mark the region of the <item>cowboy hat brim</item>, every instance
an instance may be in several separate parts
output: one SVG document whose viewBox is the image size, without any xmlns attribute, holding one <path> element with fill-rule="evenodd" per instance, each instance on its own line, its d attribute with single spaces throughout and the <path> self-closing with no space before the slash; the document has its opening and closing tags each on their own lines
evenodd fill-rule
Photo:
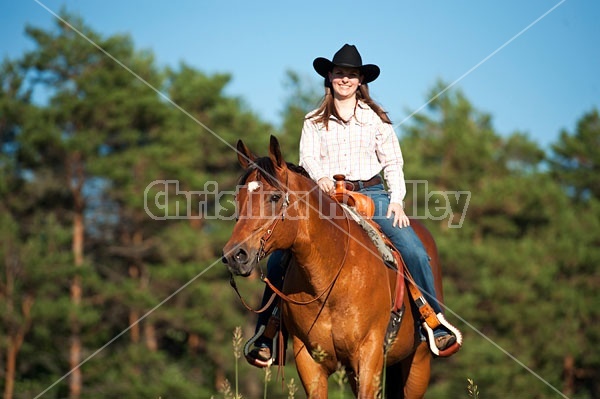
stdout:
<svg viewBox="0 0 600 399">
<path fill-rule="evenodd" d="M 380 73 L 380 69 L 377 65 L 371 64 L 367 64 L 358 66 L 345 63 L 337 63 L 335 64 L 331 61 L 323 57 L 317 57 L 313 62 L 313 66 L 316 72 L 323 77 L 326 78 L 328 77 L 328 73 L 331 72 L 334 66 L 347 67 L 358 68 L 360 72 L 363 77 L 363 83 L 368 83 L 374 81 L 378 77 Z"/>
</svg>

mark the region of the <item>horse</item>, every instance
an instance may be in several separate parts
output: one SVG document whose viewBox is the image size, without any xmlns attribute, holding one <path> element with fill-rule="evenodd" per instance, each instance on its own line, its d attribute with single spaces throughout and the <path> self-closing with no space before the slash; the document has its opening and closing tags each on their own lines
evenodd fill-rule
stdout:
<svg viewBox="0 0 600 399">
<path fill-rule="evenodd" d="M 308 398 L 328 398 L 327 379 L 342 366 L 346 371 L 354 395 L 359 398 L 375 398 L 382 388 L 383 370 L 386 365 L 385 388 L 386 398 L 423 398 L 429 384 L 431 355 L 428 346 L 420 338 L 416 325 L 418 319 L 410 310 L 405 312 L 395 339 L 384 352 L 386 334 L 398 273 L 386 266 L 374 244 L 362 227 L 347 216 L 340 204 L 317 187 L 316 183 L 283 158 L 278 140 L 271 135 L 268 157 L 256 157 L 240 139 L 237 144 L 238 161 L 245 170 L 236 191 L 237 220 L 230 238 L 223 249 L 223 260 L 232 275 L 248 277 L 263 258 L 278 249 L 290 249 L 293 255 L 281 290 L 285 295 L 281 308 L 282 320 L 292 341 L 296 368 Z M 432 236 L 418 220 L 411 220 L 411 225 L 422 241 L 430 257 L 439 302 L 443 300 L 438 252 Z M 411 301 L 405 289 L 402 301 L 406 310 L 411 308 Z"/>
</svg>

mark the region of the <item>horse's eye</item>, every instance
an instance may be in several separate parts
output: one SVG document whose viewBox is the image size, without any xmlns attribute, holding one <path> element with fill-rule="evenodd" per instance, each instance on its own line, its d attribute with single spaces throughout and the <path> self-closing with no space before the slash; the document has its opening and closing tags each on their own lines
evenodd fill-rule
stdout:
<svg viewBox="0 0 600 399">
<path fill-rule="evenodd" d="M 277 202 L 281 199 L 281 195 L 279 194 L 272 194 L 270 198 L 270 201 L 273 202 Z"/>
</svg>

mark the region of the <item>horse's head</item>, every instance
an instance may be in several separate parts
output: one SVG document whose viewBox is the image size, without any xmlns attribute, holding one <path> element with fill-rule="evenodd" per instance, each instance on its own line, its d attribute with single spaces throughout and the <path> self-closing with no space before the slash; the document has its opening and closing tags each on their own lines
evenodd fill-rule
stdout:
<svg viewBox="0 0 600 399">
<path fill-rule="evenodd" d="M 275 137 L 271 136 L 268 157 L 257 158 L 246 146 L 241 140 L 237 142 L 238 159 L 245 171 L 239 182 L 236 193 L 237 221 L 231 237 L 223 249 L 223 260 L 232 274 L 246 276 L 250 275 L 254 267 L 263 258 L 275 249 L 288 248 L 292 245 L 295 235 L 296 226 L 290 213 L 290 186 L 298 175 L 290 171 L 281 153 L 279 143 Z"/>
</svg>

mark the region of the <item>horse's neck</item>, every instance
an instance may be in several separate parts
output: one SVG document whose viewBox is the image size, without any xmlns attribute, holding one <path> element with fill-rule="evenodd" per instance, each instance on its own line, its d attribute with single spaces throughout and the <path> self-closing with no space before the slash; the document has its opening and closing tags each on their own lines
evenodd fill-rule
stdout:
<svg viewBox="0 0 600 399">
<path fill-rule="evenodd" d="M 337 207 L 338 214 L 334 218 L 320 216 L 315 205 L 299 231 L 293 248 L 296 259 L 305 275 L 312 281 L 319 281 L 325 279 L 333 278 L 344 261 L 349 241 L 348 222 L 342 209 Z"/>
</svg>

